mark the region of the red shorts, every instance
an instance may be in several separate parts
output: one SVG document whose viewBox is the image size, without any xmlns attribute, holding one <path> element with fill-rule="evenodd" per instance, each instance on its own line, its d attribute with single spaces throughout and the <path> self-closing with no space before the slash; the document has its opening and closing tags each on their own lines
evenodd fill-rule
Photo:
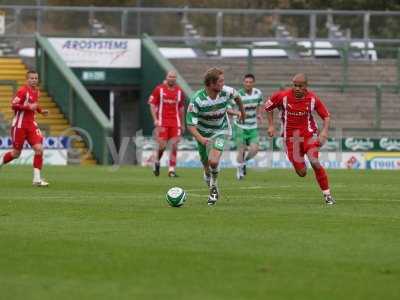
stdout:
<svg viewBox="0 0 400 300">
<path fill-rule="evenodd" d="M 286 153 L 289 160 L 292 164 L 296 170 L 300 170 L 306 168 L 304 157 L 307 153 L 310 158 L 318 159 L 319 155 L 319 149 L 321 145 L 317 138 L 313 137 L 299 137 L 299 141 L 295 141 L 294 138 L 288 138 L 285 143 L 286 145 Z"/>
<path fill-rule="evenodd" d="M 181 134 L 181 129 L 182 128 L 174 126 L 172 127 L 163 126 L 159 126 L 158 129 L 157 135 L 158 139 L 165 141 L 167 141 L 171 139 L 178 139 L 179 141 Z"/>
<path fill-rule="evenodd" d="M 32 146 L 36 144 L 41 144 L 43 140 L 43 137 L 40 130 L 37 126 L 32 125 L 31 127 L 25 127 L 19 128 L 15 127 L 15 126 L 11 128 L 11 136 L 13 147 L 14 149 L 18 150 L 22 150 L 25 140 Z"/>
</svg>

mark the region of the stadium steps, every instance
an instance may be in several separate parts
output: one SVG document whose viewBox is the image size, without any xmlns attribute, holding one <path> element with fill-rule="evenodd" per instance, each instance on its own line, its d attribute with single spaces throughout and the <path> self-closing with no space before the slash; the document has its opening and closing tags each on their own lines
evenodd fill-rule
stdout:
<svg viewBox="0 0 400 300">
<path fill-rule="evenodd" d="M 67 136 L 76 135 L 76 132 L 68 130 L 71 126 L 56 104 L 46 91 L 41 90 L 40 105 L 45 109 L 49 109 L 50 113 L 48 117 L 44 117 L 38 114 L 36 119 L 42 131 L 48 136 Z M 27 69 L 22 60 L 18 58 L 0 58 L 0 80 L 15 80 L 19 86 L 25 84 L 25 76 Z M 10 105 L 13 94 L 12 86 L 0 85 L 0 120 L 4 120 L 8 127 L 15 113 L 11 109 Z M 86 145 L 81 141 L 73 141 L 72 145 L 75 155 L 70 153 L 69 163 L 78 163 L 82 165 L 95 165 L 96 161 L 88 151 Z M 78 153 L 88 153 L 84 158 L 79 159 Z"/>
<path fill-rule="evenodd" d="M 342 74 L 342 64 L 340 60 L 335 59 L 299 60 L 254 58 L 253 63 L 253 71 L 258 80 L 267 81 L 273 83 L 289 82 L 295 73 L 307 73 L 310 83 L 323 82 L 341 82 Z M 219 66 L 225 70 L 225 77 L 227 82 L 240 82 L 243 76 L 247 71 L 247 62 L 245 58 L 222 58 L 217 60 L 213 58 L 197 58 L 195 59 L 172 59 L 171 61 L 187 81 L 201 84 L 202 75 L 209 67 Z M 397 72 L 395 60 L 381 60 L 377 62 L 349 61 L 348 77 L 350 83 L 373 83 L 392 84 L 396 83 L 396 76 Z"/>
<path fill-rule="evenodd" d="M 288 83 L 295 73 L 306 73 L 309 79 L 310 84 L 317 83 L 335 83 L 340 84 L 342 80 L 342 62 L 337 59 L 296 60 L 255 58 L 253 62 L 253 71 L 258 81 L 279 84 Z M 345 128 L 373 128 L 375 124 L 375 91 L 355 90 L 349 90 L 344 93 L 320 88 L 315 90 L 327 105 L 332 115 L 332 122 L 334 126 Z M 170 59 L 180 73 L 194 90 L 198 89 L 203 87 L 202 80 L 204 72 L 211 67 L 221 67 L 225 72 L 225 84 L 238 87 L 242 80 L 243 75 L 248 72 L 246 58 L 197 58 L 195 59 Z M 396 84 L 397 72 L 395 60 L 383 59 L 376 62 L 356 61 L 349 61 L 349 71 L 348 76 L 350 84 L 363 84 L 367 83 L 376 84 Z M 382 96 L 381 123 L 382 128 L 400 128 L 400 119 L 397 115 L 400 110 L 400 98 L 398 94 L 385 92 Z M 258 86 L 265 95 L 270 95 L 274 89 Z M 263 127 L 267 124 L 265 119 Z"/>
</svg>

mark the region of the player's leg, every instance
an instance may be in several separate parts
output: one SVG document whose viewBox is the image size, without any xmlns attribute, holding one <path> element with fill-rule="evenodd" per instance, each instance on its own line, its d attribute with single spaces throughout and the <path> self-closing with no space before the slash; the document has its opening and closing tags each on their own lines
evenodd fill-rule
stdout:
<svg viewBox="0 0 400 300">
<path fill-rule="evenodd" d="M 245 158 L 244 173 L 245 176 L 246 174 L 246 168 L 247 162 L 252 159 L 256 156 L 259 150 L 259 140 L 258 129 L 248 129 L 250 130 L 246 130 L 246 142 L 248 145 L 248 152 Z"/>
<path fill-rule="evenodd" d="M 14 148 L 13 149 L 5 153 L 0 161 L 0 167 L 1 167 L 6 164 L 19 157 L 22 151 Z"/>
<path fill-rule="evenodd" d="M 208 162 L 208 155 L 206 146 L 202 145 L 201 143 L 197 143 L 198 147 L 198 150 L 201 162 L 203 166 L 203 178 L 206 183 L 208 188 L 210 187 L 211 175 L 211 174 Z"/>
<path fill-rule="evenodd" d="M 0 167 L 6 164 L 19 157 L 21 153 L 21 150 L 13 148 L 13 149 L 5 153 L 0 161 Z"/>
<path fill-rule="evenodd" d="M 246 146 L 243 134 L 243 129 L 238 126 L 234 126 L 234 137 L 237 150 L 237 166 L 236 177 L 239 181 L 240 180 L 244 177 L 244 160 L 246 148 Z"/>
<path fill-rule="evenodd" d="M 245 159 L 246 162 L 254 158 L 257 154 L 259 150 L 259 144 L 254 142 L 250 142 L 248 148 L 248 152 Z"/>
<path fill-rule="evenodd" d="M 48 186 L 49 184 L 41 178 L 41 172 L 43 165 L 43 147 L 42 145 L 43 141 L 43 137 L 41 133 L 39 128 L 35 127 L 34 128 L 28 129 L 27 132 L 27 139 L 32 148 L 34 152 L 33 167 L 33 185 L 37 186 L 42 187 Z"/>
<path fill-rule="evenodd" d="M 168 176 L 171 177 L 178 177 L 176 173 L 177 155 L 178 148 L 178 144 L 180 140 L 181 133 L 181 129 L 178 127 L 169 127 L 169 134 L 168 132 L 169 139 L 169 143 L 171 148 L 170 150 L 169 165 Z"/>
<path fill-rule="evenodd" d="M 236 177 L 239 181 L 240 180 L 244 177 L 244 164 L 245 166 L 244 159 L 246 147 L 243 143 L 238 144 L 237 142 L 237 166 Z"/>
<path fill-rule="evenodd" d="M 160 161 L 165 150 L 167 145 L 168 137 L 168 131 L 166 127 L 157 127 L 156 132 L 155 131 L 157 145 L 156 146 L 155 155 L 155 159 L 153 167 L 153 172 L 155 176 L 159 176 L 160 172 Z"/>
<path fill-rule="evenodd" d="M 327 174 L 325 168 L 321 164 L 319 160 L 319 148 L 320 146 L 318 141 L 309 139 L 311 140 L 306 141 L 306 145 L 307 154 L 306 154 L 309 160 L 314 171 L 315 177 L 323 194 L 326 204 L 330 205 L 335 204 L 335 201 L 331 195 L 329 187 L 329 182 Z"/>
<path fill-rule="evenodd" d="M 6 164 L 19 157 L 21 153 L 25 139 L 25 132 L 24 128 L 11 127 L 11 136 L 13 149 L 5 153 L 0 161 L 0 167 Z"/>
<path fill-rule="evenodd" d="M 34 152 L 33 167 L 33 185 L 35 186 L 42 187 L 46 187 L 50 184 L 49 183 L 43 180 L 41 176 L 41 172 L 43 165 L 43 147 L 41 143 L 39 144 L 33 144 L 32 148 Z"/>
<path fill-rule="evenodd" d="M 208 163 L 210 170 L 211 174 L 210 189 L 210 194 L 208 200 L 208 205 L 214 205 L 219 198 L 219 193 L 217 179 L 218 181 L 219 169 L 219 164 L 223 151 L 225 144 L 225 138 L 222 136 L 211 140 L 210 147 L 208 155 Z"/>
<path fill-rule="evenodd" d="M 210 192 L 208 200 L 208 205 L 213 205 L 218 201 L 219 197 L 219 192 L 217 178 L 218 180 L 219 170 L 219 162 L 222 155 L 222 151 L 214 148 L 210 150 L 209 155 L 209 159 L 208 163 L 211 174 L 210 188 Z"/>
<path fill-rule="evenodd" d="M 307 173 L 307 168 L 304 159 L 304 154 L 302 150 L 302 143 L 297 141 L 295 141 L 291 138 L 287 140 L 285 144 L 285 148 L 288 159 L 292 164 L 298 176 L 303 177 L 305 177 Z"/>
</svg>

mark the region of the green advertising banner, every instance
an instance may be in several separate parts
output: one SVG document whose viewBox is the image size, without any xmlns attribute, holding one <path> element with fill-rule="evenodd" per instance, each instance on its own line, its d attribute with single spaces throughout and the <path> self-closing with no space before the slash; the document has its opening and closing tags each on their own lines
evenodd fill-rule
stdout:
<svg viewBox="0 0 400 300">
<path fill-rule="evenodd" d="M 349 137 L 340 139 L 334 138 L 329 138 L 325 145 L 320 149 L 323 151 L 340 151 L 350 152 L 354 151 L 363 152 L 388 152 L 386 151 L 393 152 L 400 151 L 400 139 L 396 139 L 392 138 L 384 137 L 378 139 L 370 138 L 360 138 Z M 275 138 L 272 140 L 265 137 L 260 139 L 260 148 L 263 150 L 283 150 L 283 137 Z"/>
<path fill-rule="evenodd" d="M 338 151 L 345 152 L 400 152 L 400 139 L 396 139 L 384 137 L 379 139 L 367 138 L 357 138 L 350 137 L 341 139 L 333 138 L 329 138 L 328 140 L 321 149 L 322 152 L 334 152 Z M 259 141 L 260 150 L 265 151 L 284 151 L 284 142 L 282 137 L 272 139 L 265 137 L 260 137 L 260 143 Z M 179 149 L 184 150 L 191 150 L 196 149 L 197 142 L 190 138 L 188 139 L 182 139 L 179 145 Z M 236 146 L 235 142 L 232 138 L 228 145 L 230 150 L 235 150 Z M 146 145 L 150 145 L 152 142 L 152 138 L 148 138 L 151 141 L 147 141 Z"/>
</svg>

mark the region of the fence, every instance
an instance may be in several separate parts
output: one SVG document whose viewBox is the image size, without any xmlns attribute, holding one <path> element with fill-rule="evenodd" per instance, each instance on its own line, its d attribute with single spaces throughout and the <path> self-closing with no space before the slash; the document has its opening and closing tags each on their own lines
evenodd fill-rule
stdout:
<svg viewBox="0 0 400 300">
<path fill-rule="evenodd" d="M 333 28 L 337 31 L 344 26 L 343 33 L 339 38 L 355 41 L 363 41 L 368 48 L 368 42 L 387 44 L 400 44 L 400 40 L 397 36 L 397 29 L 400 24 L 400 12 L 393 11 L 298 10 L 234 9 L 181 8 L 120 7 L 70 6 L 34 6 L 0 5 L 0 9 L 6 13 L 6 28 L 5 37 L 32 36 L 36 32 L 47 35 L 99 36 L 134 36 L 139 37 L 147 31 L 156 41 L 183 41 L 187 38 L 183 34 L 183 24 L 189 20 L 199 31 L 201 41 L 215 42 L 217 47 L 226 42 L 246 42 L 258 40 L 276 40 L 275 32 L 278 24 L 288 24 L 293 28 L 291 33 L 294 38 L 313 41 L 324 37 L 328 39 L 334 36 L 329 36 Z"/>
</svg>

